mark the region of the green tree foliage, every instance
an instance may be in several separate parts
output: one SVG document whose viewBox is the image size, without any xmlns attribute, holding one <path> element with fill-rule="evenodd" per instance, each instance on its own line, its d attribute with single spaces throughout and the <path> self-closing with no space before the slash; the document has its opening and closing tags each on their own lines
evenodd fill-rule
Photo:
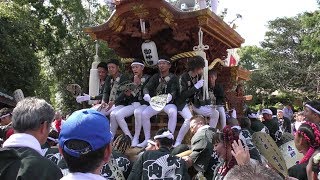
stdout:
<svg viewBox="0 0 320 180">
<path fill-rule="evenodd" d="M 9 3 L 0 3 L 0 57 L 1 71 L 0 78 L 1 86 L 9 92 L 12 92 L 16 89 L 23 89 L 26 96 L 30 96 L 35 95 L 35 90 L 40 83 L 39 77 L 38 75 L 40 71 L 39 60 L 35 54 L 36 50 L 41 43 L 37 39 L 40 32 L 38 28 L 39 24 L 33 18 L 32 14 L 24 7 Z"/>
<path fill-rule="evenodd" d="M 252 94 L 261 99 L 270 96 L 272 92 L 278 90 L 289 95 L 289 96 L 297 98 L 298 97 L 309 99 L 318 98 L 320 91 L 320 52 L 320 35 L 320 20 L 319 11 L 311 13 L 306 13 L 290 18 L 279 18 L 269 22 L 268 26 L 269 30 L 266 32 L 265 39 L 261 44 L 261 48 L 253 46 L 245 47 L 240 50 L 240 54 L 243 62 L 241 62 L 243 66 L 249 69 L 256 68 L 252 73 L 252 81 L 247 83 L 247 90 Z"/>
<path fill-rule="evenodd" d="M 82 106 L 76 103 L 75 99 L 66 89 L 67 84 L 74 83 L 79 84 L 82 88 L 84 92 L 88 92 L 88 85 L 89 73 L 95 50 L 95 43 L 88 35 L 83 32 L 83 28 L 86 27 L 96 25 L 105 21 L 110 15 L 106 6 L 99 5 L 97 1 L 83 1 L 79 0 L 67 1 L 61 0 L 59 1 L 49 1 L 48 4 L 42 3 L 40 7 L 38 2 L 30 3 L 33 8 L 39 8 L 36 12 L 38 13 L 37 17 L 43 17 L 42 21 L 50 22 L 49 25 L 50 29 L 56 32 L 55 29 L 62 28 L 65 32 L 65 36 L 59 38 L 56 42 L 58 45 L 62 44 L 61 48 L 56 51 L 52 52 L 49 51 L 45 52 L 45 57 L 49 57 L 42 64 L 48 64 L 52 71 L 46 72 L 45 70 L 45 74 L 54 78 L 52 90 L 53 98 L 57 108 L 70 113 L 77 109 L 81 108 Z M 107 48 L 106 43 L 100 42 L 100 56 L 102 60 L 106 60 L 109 57 L 114 56 L 113 52 Z M 43 16 L 40 15 L 39 10 L 43 10 Z M 60 34 L 64 35 L 64 31 L 62 31 Z M 55 21 L 55 17 L 59 17 Z"/>
<path fill-rule="evenodd" d="M 38 1 L 22 0 L 11 0 L 13 1 L 1 2 L 0 17 L 1 27 L 0 25 L 1 47 L 0 56 L 1 64 L 6 65 L 1 75 L 1 82 L 5 82 L 4 86 L 11 92 L 20 87 L 28 97 L 35 95 L 51 101 L 57 108 L 67 112 L 71 112 L 81 107 L 66 89 L 67 84 L 72 83 L 76 83 L 82 86 L 84 92 L 88 92 L 88 77 L 95 50 L 95 43 L 88 35 L 83 32 L 83 28 L 100 24 L 106 21 L 110 14 L 106 6 L 99 4 L 98 0 L 90 0 L 86 1 L 80 0 L 65 1 L 65 0 Z M 115 56 L 112 50 L 108 49 L 107 45 L 103 42 L 99 42 L 100 46 L 99 55 L 103 61 L 110 57 Z"/>
</svg>

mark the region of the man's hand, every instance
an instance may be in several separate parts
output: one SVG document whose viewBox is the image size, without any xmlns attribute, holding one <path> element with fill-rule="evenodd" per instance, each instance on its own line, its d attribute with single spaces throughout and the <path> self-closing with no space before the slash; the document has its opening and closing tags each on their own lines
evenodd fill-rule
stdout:
<svg viewBox="0 0 320 180">
<path fill-rule="evenodd" d="M 114 101 L 110 101 L 107 106 L 108 106 L 106 110 L 109 111 L 112 107 L 114 105 Z"/>
<path fill-rule="evenodd" d="M 194 85 L 196 89 L 201 89 L 199 88 L 203 87 L 204 83 L 204 80 L 202 79 L 200 80 Z"/>
<path fill-rule="evenodd" d="M 90 96 L 87 94 L 82 95 L 84 96 L 78 96 L 76 97 L 76 101 L 79 103 L 81 103 L 85 101 L 89 101 L 90 100 Z"/>
<path fill-rule="evenodd" d="M 192 166 L 193 164 L 192 160 L 189 156 L 185 156 L 181 158 L 186 162 L 188 168 Z"/>
<path fill-rule="evenodd" d="M 243 147 L 240 139 L 239 138 L 238 142 L 234 141 L 232 144 L 233 151 L 232 149 L 231 153 L 235 158 L 237 162 L 238 165 L 242 165 L 249 164 L 250 162 L 250 157 L 249 150 L 247 146 L 245 148 Z"/>
<path fill-rule="evenodd" d="M 149 94 L 145 94 L 143 98 L 145 101 L 150 102 L 151 98 Z"/>
<path fill-rule="evenodd" d="M 101 108 L 106 108 L 107 107 L 107 103 L 103 100 L 101 102 Z"/>
<path fill-rule="evenodd" d="M 134 81 L 133 81 L 135 85 L 140 85 L 141 83 L 141 79 L 137 76 L 139 75 L 135 75 L 134 77 Z"/>
</svg>

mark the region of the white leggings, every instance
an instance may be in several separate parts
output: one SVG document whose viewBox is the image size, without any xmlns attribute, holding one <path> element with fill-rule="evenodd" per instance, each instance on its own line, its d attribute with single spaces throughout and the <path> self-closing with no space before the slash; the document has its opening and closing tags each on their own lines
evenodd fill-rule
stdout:
<svg viewBox="0 0 320 180">
<path fill-rule="evenodd" d="M 185 135 L 186 135 L 190 128 L 190 119 L 192 118 L 192 114 L 190 110 L 188 105 L 186 105 L 182 110 L 182 111 L 177 112 L 184 118 L 184 122 L 179 131 L 178 135 L 176 139 L 176 144 L 174 145 L 179 145 L 182 141 L 183 140 Z"/>
<path fill-rule="evenodd" d="M 216 110 L 217 109 L 211 106 L 201 106 L 198 108 L 195 107 L 193 108 L 196 113 L 203 116 L 208 117 L 210 118 L 209 125 L 211 127 L 215 128 L 217 125 L 219 117 L 219 112 Z"/>
<path fill-rule="evenodd" d="M 146 105 L 140 105 L 140 103 L 136 102 L 131 105 L 125 106 L 119 110 L 115 113 L 117 123 L 125 134 L 132 138 L 132 136 L 129 129 L 127 124 L 125 120 L 126 117 L 130 117 L 131 115 L 135 114 L 135 135 L 139 135 L 137 136 L 139 137 L 142 125 L 141 122 L 141 112 L 148 106 Z"/>
<path fill-rule="evenodd" d="M 143 126 L 142 124 L 144 131 L 146 140 L 150 139 L 151 124 L 150 119 L 153 116 L 161 112 L 159 111 L 154 110 L 151 106 L 148 106 L 142 113 L 142 118 Z M 168 104 L 164 107 L 163 111 L 168 115 L 169 122 L 168 120 L 168 128 L 173 134 L 174 132 L 176 127 L 177 119 L 177 107 L 173 104 Z"/>
<path fill-rule="evenodd" d="M 118 124 L 116 118 L 116 114 L 120 109 L 124 107 L 123 105 L 118 105 L 120 106 L 113 106 L 109 111 L 111 110 L 110 117 L 110 130 L 113 135 L 114 138 L 118 127 Z"/>
<path fill-rule="evenodd" d="M 219 113 L 219 120 L 221 124 L 221 126 L 223 129 L 226 125 L 226 114 L 225 110 L 223 106 L 218 106 L 217 109 Z"/>
<path fill-rule="evenodd" d="M 142 126 L 142 112 L 149 106 L 145 105 L 142 105 L 138 107 L 134 110 L 135 124 L 135 130 L 134 139 L 138 140 L 139 138 Z"/>
</svg>

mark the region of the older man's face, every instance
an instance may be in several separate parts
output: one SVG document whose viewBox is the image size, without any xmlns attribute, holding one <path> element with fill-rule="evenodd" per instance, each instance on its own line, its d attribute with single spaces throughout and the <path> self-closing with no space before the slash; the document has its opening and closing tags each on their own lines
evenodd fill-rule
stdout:
<svg viewBox="0 0 320 180">
<path fill-rule="evenodd" d="M 283 118 L 283 112 L 282 111 L 278 111 L 277 114 L 279 118 Z"/>
<path fill-rule="evenodd" d="M 199 128 L 199 124 L 195 122 L 197 121 L 193 120 L 190 122 L 190 130 L 192 134 L 195 134 Z"/>
<path fill-rule="evenodd" d="M 265 113 L 263 113 L 263 119 L 266 120 L 271 120 L 272 119 L 272 115 Z"/>
</svg>

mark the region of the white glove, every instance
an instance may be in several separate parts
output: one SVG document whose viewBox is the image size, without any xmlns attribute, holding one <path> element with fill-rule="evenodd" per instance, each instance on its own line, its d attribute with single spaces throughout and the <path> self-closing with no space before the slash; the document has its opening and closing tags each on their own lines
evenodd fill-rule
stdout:
<svg viewBox="0 0 320 180">
<path fill-rule="evenodd" d="M 76 101 L 79 103 L 86 101 L 89 101 L 90 100 L 90 96 L 87 94 L 82 95 L 84 96 L 78 96 L 76 97 Z"/>
<path fill-rule="evenodd" d="M 145 101 L 150 102 L 151 98 L 149 94 L 145 94 L 143 98 Z"/>
<path fill-rule="evenodd" d="M 172 95 L 170 94 L 168 94 L 167 101 L 168 104 L 172 99 Z"/>
<path fill-rule="evenodd" d="M 196 89 L 200 89 L 202 86 L 203 88 L 204 82 L 203 78 L 202 80 L 200 80 L 194 85 Z"/>
</svg>

